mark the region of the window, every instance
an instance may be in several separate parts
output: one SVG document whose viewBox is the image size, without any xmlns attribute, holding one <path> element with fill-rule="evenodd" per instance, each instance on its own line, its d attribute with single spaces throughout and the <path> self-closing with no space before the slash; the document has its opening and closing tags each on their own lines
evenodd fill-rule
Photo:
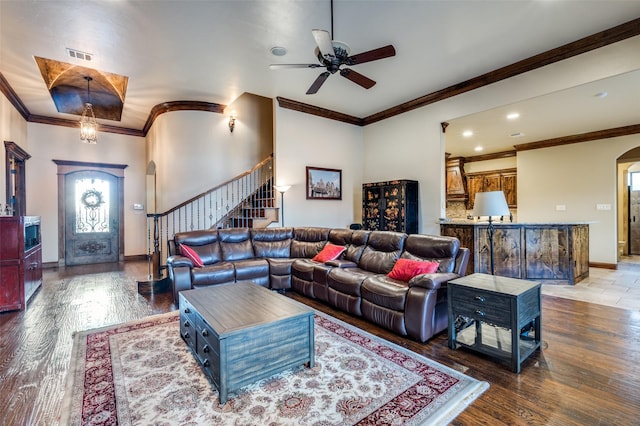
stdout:
<svg viewBox="0 0 640 426">
<path fill-rule="evenodd" d="M 76 218 L 75 233 L 82 233 L 110 232 L 110 221 L 109 214 L 110 202 L 109 197 L 110 189 L 108 181 L 99 179 L 78 179 L 75 185 L 75 192 L 76 196 L 75 200 Z"/>
</svg>

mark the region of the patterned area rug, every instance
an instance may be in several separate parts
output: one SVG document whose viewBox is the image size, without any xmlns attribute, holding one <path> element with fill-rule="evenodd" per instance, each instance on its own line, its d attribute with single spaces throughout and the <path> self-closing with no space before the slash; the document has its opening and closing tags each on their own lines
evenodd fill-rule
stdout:
<svg viewBox="0 0 640 426">
<path fill-rule="evenodd" d="M 243 388 L 222 406 L 218 403 L 218 393 L 209 383 L 179 335 L 179 320 L 177 311 L 122 325 L 76 333 L 63 410 L 62 424 L 83 425 L 319 425 L 446 424 L 452 420 L 487 389 L 488 385 L 321 313 L 315 314 L 315 334 L 316 366 L 312 369 L 301 366 Z"/>
</svg>

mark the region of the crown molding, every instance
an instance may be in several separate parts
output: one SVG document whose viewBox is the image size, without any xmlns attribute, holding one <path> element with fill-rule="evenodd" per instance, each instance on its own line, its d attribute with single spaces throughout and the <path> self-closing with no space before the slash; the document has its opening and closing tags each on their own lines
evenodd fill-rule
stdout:
<svg viewBox="0 0 640 426">
<path fill-rule="evenodd" d="M 146 135 L 159 115 L 169 112 L 176 111 L 205 111 L 217 113 L 223 113 L 226 106 L 221 104 L 198 101 L 172 101 L 159 104 L 153 107 L 150 112 L 149 116 L 142 130 L 143 134 Z"/>
<path fill-rule="evenodd" d="M 364 126 L 363 119 L 353 116 L 341 113 L 327 109 L 315 106 L 297 101 L 281 97 L 276 97 L 277 100 L 280 107 L 318 116 L 359 126 Z"/>
<path fill-rule="evenodd" d="M 634 124 L 620 127 L 590 132 L 581 134 L 571 135 L 544 140 L 516 145 L 514 147 L 517 151 L 521 151 L 544 148 L 584 142 L 611 138 L 636 134 L 640 133 L 640 124 Z"/>
<path fill-rule="evenodd" d="M 0 72 L 0 90 L 14 107 L 27 122 L 30 114 L 28 110 L 8 82 L 4 76 Z"/>
<path fill-rule="evenodd" d="M 504 151 L 495 153 L 485 154 L 474 156 L 466 157 L 462 157 L 465 163 L 470 162 L 492 160 L 508 158 L 517 156 L 517 152 L 514 150 L 512 151 Z"/>
<path fill-rule="evenodd" d="M 584 53 L 636 36 L 640 34 L 640 17 L 628 22 L 528 58 L 401 104 L 374 114 L 361 118 L 281 97 L 276 98 L 281 107 L 342 122 L 359 126 L 365 126 L 472 90 Z M 226 105 L 197 101 L 172 101 L 162 103 L 153 107 L 142 130 L 100 124 L 99 131 L 145 137 L 157 117 L 166 112 L 186 110 L 206 111 L 223 114 Z M 26 121 L 71 127 L 78 127 L 78 122 L 73 120 L 31 115 L 28 110 L 0 72 L 0 90 Z M 559 140 L 559 144 L 572 143 L 569 138 L 579 139 L 582 135 L 574 135 L 521 145 L 517 150 L 534 149 L 526 147 L 532 144 L 553 143 Z M 627 135 L 639 132 L 633 131 Z M 611 129 L 600 132 L 609 132 Z"/>
<path fill-rule="evenodd" d="M 394 116 L 403 113 L 479 88 L 560 61 L 636 36 L 640 34 L 640 17 L 631 21 L 533 56 L 462 82 L 412 100 L 388 109 L 368 116 L 364 118 L 364 125 L 368 125 Z"/>
</svg>

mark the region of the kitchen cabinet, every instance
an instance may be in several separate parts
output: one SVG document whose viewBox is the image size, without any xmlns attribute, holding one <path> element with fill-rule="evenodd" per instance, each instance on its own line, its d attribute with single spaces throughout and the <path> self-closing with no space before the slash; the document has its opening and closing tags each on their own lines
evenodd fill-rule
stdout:
<svg viewBox="0 0 640 426">
<path fill-rule="evenodd" d="M 464 160 L 459 157 L 457 158 L 448 159 L 446 163 L 446 191 L 447 201 L 467 201 L 467 184 L 464 172 Z"/>
<path fill-rule="evenodd" d="M 504 192 L 507 203 L 510 208 L 517 208 L 517 173 L 516 169 L 504 169 L 491 171 L 472 173 L 466 174 L 468 195 L 467 204 L 467 209 L 472 211 L 474 204 L 476 192 L 502 191 Z"/>
<path fill-rule="evenodd" d="M 530 280 L 541 280 L 556 281 L 561 283 L 574 284 L 589 276 L 589 225 L 585 223 L 522 223 L 494 222 L 494 232 L 493 245 L 495 265 L 495 275 L 499 276 Z M 441 235 L 457 237 L 461 242 L 461 246 L 469 248 L 471 253 L 466 273 L 490 273 L 490 244 L 488 234 L 488 222 L 447 221 L 441 223 Z"/>
</svg>

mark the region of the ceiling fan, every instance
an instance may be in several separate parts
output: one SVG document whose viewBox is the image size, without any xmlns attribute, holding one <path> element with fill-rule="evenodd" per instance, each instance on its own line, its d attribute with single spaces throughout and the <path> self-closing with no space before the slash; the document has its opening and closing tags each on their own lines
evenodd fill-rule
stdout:
<svg viewBox="0 0 640 426">
<path fill-rule="evenodd" d="M 329 76 L 339 71 L 340 75 L 368 90 L 377 83 L 376 82 L 350 68 L 340 68 L 344 66 L 350 66 L 394 56 L 396 52 L 393 45 L 389 45 L 350 56 L 350 49 L 348 45 L 340 41 L 332 40 L 333 28 L 333 0 L 331 0 L 331 34 L 325 30 L 313 29 L 312 33 L 317 45 L 314 51 L 316 57 L 318 58 L 319 64 L 274 64 L 270 65 L 270 69 L 297 68 L 327 68 L 316 79 L 307 91 L 308 95 L 317 93 L 320 88 Z"/>
</svg>

